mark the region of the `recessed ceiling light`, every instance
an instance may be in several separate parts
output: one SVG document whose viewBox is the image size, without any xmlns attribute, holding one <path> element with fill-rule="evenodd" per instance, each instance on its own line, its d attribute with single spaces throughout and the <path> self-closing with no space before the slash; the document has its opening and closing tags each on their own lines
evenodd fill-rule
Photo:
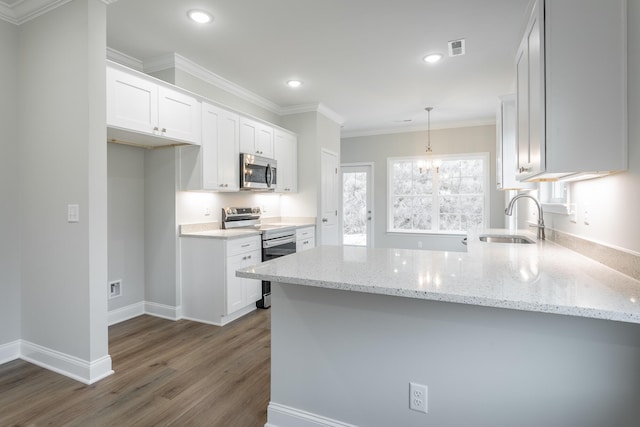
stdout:
<svg viewBox="0 0 640 427">
<path fill-rule="evenodd" d="M 292 88 L 297 88 L 301 86 L 302 84 L 303 83 L 299 80 L 289 80 L 288 82 L 287 80 L 287 85 Z"/>
<path fill-rule="evenodd" d="M 426 56 L 423 59 L 425 62 L 433 64 L 439 61 L 443 58 L 443 55 L 441 54 L 430 54 Z"/>
<path fill-rule="evenodd" d="M 204 11 L 200 10 L 190 10 L 187 14 L 190 19 L 197 23 L 204 24 L 211 22 L 213 19 L 212 15 Z"/>
</svg>

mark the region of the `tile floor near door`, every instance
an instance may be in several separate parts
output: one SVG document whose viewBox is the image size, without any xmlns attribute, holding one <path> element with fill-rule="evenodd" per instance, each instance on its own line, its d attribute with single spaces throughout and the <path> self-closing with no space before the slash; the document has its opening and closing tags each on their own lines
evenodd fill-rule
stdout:
<svg viewBox="0 0 640 427">
<path fill-rule="evenodd" d="M 215 426 L 262 427 L 266 422 L 266 410 L 270 396 L 270 310 L 258 310 L 222 328 L 184 320 L 175 322 L 148 316 L 143 316 L 109 327 L 109 352 L 113 361 L 114 374 L 90 386 L 86 385 L 20 360 L 0 365 L 0 426 Z"/>
</svg>

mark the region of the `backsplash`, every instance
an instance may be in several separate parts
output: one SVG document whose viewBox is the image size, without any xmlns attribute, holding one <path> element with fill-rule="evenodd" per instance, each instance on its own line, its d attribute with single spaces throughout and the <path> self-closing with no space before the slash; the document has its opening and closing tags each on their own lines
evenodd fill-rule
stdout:
<svg viewBox="0 0 640 427">
<path fill-rule="evenodd" d="M 640 256 L 624 251 L 590 241 L 585 239 L 552 229 L 547 228 L 547 239 L 590 258 L 637 280 L 640 280 Z"/>
</svg>

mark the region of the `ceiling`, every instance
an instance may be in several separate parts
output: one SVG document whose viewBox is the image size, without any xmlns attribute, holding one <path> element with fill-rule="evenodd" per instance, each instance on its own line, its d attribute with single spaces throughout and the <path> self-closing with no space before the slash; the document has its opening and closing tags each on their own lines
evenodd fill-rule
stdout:
<svg viewBox="0 0 640 427">
<path fill-rule="evenodd" d="M 172 0 L 118 0 L 107 6 L 107 43 L 109 47 L 143 61 L 175 52 L 214 73 L 284 108 L 307 104 L 322 103 L 343 118 L 343 136 L 423 129 L 426 125 L 426 105 L 435 107 L 431 114 L 432 128 L 494 123 L 497 96 L 514 91 L 514 55 L 526 17 L 527 0 Z M 197 25 L 188 20 L 186 14 L 190 9 L 204 9 L 215 17 L 211 24 Z M 466 55 L 455 57 L 447 57 L 447 41 L 460 38 L 466 40 Z M 421 59 L 432 51 L 446 54 L 438 64 L 428 65 Z M 296 89 L 287 88 L 285 82 L 293 78 L 303 80 L 303 85 Z"/>
</svg>

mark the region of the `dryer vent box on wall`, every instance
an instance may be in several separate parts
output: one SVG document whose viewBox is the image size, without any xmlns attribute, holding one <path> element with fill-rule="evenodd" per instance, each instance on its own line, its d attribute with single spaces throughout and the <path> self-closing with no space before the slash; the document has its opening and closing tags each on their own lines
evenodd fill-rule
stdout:
<svg viewBox="0 0 640 427">
<path fill-rule="evenodd" d="M 453 40 L 448 42 L 448 52 L 450 57 L 465 55 L 465 40 L 463 39 L 459 39 L 457 40 Z"/>
</svg>

